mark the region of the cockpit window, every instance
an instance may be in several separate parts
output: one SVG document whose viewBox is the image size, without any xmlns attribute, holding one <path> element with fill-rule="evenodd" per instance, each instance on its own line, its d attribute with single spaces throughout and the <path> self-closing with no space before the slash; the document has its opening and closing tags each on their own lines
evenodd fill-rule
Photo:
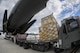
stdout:
<svg viewBox="0 0 80 53">
<path fill-rule="evenodd" d="M 69 32 L 73 31 L 79 27 L 78 22 L 75 20 L 70 20 L 72 21 L 68 23 L 67 28 L 68 28 L 68 32 Z"/>
<path fill-rule="evenodd" d="M 70 27 L 73 28 L 74 28 L 78 27 L 78 23 L 75 21 L 74 21 L 70 23 Z"/>
</svg>

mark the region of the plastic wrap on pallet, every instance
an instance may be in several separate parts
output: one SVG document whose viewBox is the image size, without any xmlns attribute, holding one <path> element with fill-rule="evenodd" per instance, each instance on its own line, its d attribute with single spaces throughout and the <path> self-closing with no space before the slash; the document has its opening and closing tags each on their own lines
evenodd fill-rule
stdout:
<svg viewBox="0 0 80 53">
<path fill-rule="evenodd" d="M 48 16 L 41 19 L 41 27 L 39 27 L 39 31 L 40 35 L 38 36 L 40 36 L 40 40 L 43 41 L 48 41 L 53 40 L 58 38 L 58 29 L 57 25 L 58 25 L 56 22 L 56 21 L 52 15 L 52 14 Z"/>
</svg>

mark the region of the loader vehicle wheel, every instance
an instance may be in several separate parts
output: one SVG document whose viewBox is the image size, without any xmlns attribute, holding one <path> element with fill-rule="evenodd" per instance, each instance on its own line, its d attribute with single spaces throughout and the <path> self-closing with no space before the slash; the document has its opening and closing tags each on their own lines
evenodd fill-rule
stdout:
<svg viewBox="0 0 80 53">
<path fill-rule="evenodd" d="M 19 41 L 16 40 L 16 44 L 19 45 Z"/>
<path fill-rule="evenodd" d="M 39 45 L 38 48 L 39 51 L 44 52 L 45 50 L 45 46 L 43 45 Z"/>
<path fill-rule="evenodd" d="M 31 47 L 31 49 L 39 51 L 43 51 L 42 47 L 40 45 L 36 44 L 32 44 Z"/>
<path fill-rule="evenodd" d="M 23 43 L 23 47 L 24 49 L 28 49 L 29 48 L 29 44 L 27 43 Z"/>
<path fill-rule="evenodd" d="M 43 52 L 48 51 L 50 47 L 50 45 L 48 44 L 44 44 L 40 45 L 40 51 Z"/>
<path fill-rule="evenodd" d="M 32 44 L 30 45 L 31 49 L 36 50 L 36 48 L 34 44 Z"/>
<path fill-rule="evenodd" d="M 6 40 L 7 40 L 7 38 L 3 38 Z"/>
<path fill-rule="evenodd" d="M 45 51 L 49 50 L 49 46 L 45 46 Z"/>
<path fill-rule="evenodd" d="M 44 52 L 48 50 L 49 48 L 49 46 L 48 45 L 40 44 L 32 44 L 31 47 L 33 50 L 38 50 L 36 51 Z"/>
<path fill-rule="evenodd" d="M 64 51 L 63 49 L 55 48 L 54 49 L 55 53 L 60 53 Z"/>
<path fill-rule="evenodd" d="M 5 40 L 7 39 L 5 38 L 4 38 Z"/>
<path fill-rule="evenodd" d="M 19 46 L 23 46 L 22 42 L 19 42 Z"/>
<path fill-rule="evenodd" d="M 12 42 L 14 42 L 14 38 L 11 38 Z"/>
</svg>

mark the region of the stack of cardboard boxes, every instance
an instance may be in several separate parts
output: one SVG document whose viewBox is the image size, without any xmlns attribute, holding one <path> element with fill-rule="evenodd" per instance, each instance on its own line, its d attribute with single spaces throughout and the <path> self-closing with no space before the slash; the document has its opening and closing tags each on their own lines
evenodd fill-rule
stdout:
<svg viewBox="0 0 80 53">
<path fill-rule="evenodd" d="M 55 19 L 52 14 L 48 16 L 41 19 L 41 27 L 39 27 L 40 39 L 42 41 L 48 41 L 53 40 L 58 38 L 58 30 L 57 23 Z"/>
</svg>

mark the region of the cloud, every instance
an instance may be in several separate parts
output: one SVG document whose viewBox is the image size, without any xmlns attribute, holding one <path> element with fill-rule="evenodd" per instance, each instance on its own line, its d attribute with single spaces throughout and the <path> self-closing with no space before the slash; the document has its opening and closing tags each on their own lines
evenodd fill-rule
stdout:
<svg viewBox="0 0 80 53">
<path fill-rule="evenodd" d="M 2 1 L 3 0 L 0 0 L 0 5 Z"/>
<path fill-rule="evenodd" d="M 80 8 L 80 0 L 66 0 L 61 3 L 63 3 L 63 7 L 62 5 L 64 11 L 66 11 L 70 9 L 73 11 L 66 13 L 65 12 L 64 18 L 66 18 L 70 16 L 74 16 L 74 15 Z"/>
<path fill-rule="evenodd" d="M 63 10 L 62 5 L 64 4 L 59 0 L 49 0 L 48 5 L 47 4 L 48 9 L 52 11 L 53 13 L 53 15 L 60 26 L 61 17 L 60 19 L 59 17 L 60 14 Z"/>
<path fill-rule="evenodd" d="M 58 18 L 58 16 L 62 10 L 62 2 L 61 4 L 60 0 L 49 0 L 49 2 L 47 4 L 48 9 L 52 11 L 54 16 L 56 17 L 54 18 Z"/>
<path fill-rule="evenodd" d="M 0 10 L 1 11 L 3 12 L 6 8 L 8 11 L 8 17 L 12 9 L 17 2 L 19 0 L 2 0 L 0 7 L 1 5 Z"/>
</svg>

